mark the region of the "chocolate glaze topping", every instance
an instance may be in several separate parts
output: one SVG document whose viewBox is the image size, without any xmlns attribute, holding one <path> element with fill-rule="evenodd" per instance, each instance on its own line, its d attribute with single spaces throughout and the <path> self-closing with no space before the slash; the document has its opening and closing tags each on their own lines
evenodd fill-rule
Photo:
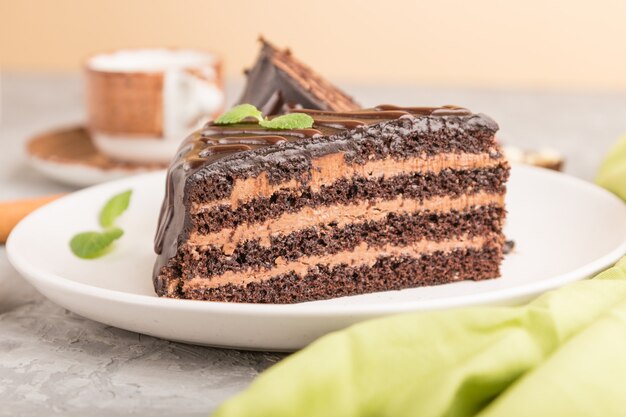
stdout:
<svg viewBox="0 0 626 417">
<path fill-rule="evenodd" d="M 278 49 L 261 37 L 262 48 L 259 56 L 253 67 L 246 71 L 247 83 L 239 103 L 246 103 L 253 104 L 265 114 L 272 115 L 282 114 L 297 108 L 306 108 L 336 111 L 347 111 L 359 109 L 361 106 L 345 93 L 324 79 L 310 68 L 295 58 L 288 49 L 282 50 Z"/>
<path fill-rule="evenodd" d="M 354 150 L 356 141 L 391 133 L 401 139 L 407 136 L 436 135 L 443 129 L 465 133 L 469 129 L 491 138 L 498 128 L 497 124 L 487 116 L 473 113 L 466 109 L 455 106 L 429 107 L 404 107 L 388 105 L 381 105 L 371 109 L 338 112 L 304 109 L 298 111 L 312 116 L 314 120 L 313 128 L 290 130 L 271 130 L 263 128 L 255 122 L 247 122 L 229 125 L 216 125 L 209 121 L 204 129 L 194 133 L 183 142 L 167 173 L 166 191 L 155 239 L 155 252 L 159 254 L 155 269 L 155 277 L 168 260 L 176 255 L 180 235 L 188 235 L 190 223 L 185 206 L 191 204 L 186 184 L 197 182 L 208 176 L 220 177 L 224 188 L 228 187 L 239 176 L 255 176 L 274 165 L 293 166 L 294 173 L 302 165 L 307 166 L 313 158 L 342 151 L 347 159 Z"/>
</svg>

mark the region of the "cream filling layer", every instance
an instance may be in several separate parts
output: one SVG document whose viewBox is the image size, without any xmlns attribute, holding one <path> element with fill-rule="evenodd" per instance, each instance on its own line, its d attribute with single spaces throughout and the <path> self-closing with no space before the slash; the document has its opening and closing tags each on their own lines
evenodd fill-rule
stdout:
<svg viewBox="0 0 626 417">
<path fill-rule="evenodd" d="M 370 247 L 365 243 L 360 244 L 352 250 L 333 254 L 302 257 L 294 261 L 286 261 L 281 258 L 276 259 L 276 266 L 270 269 L 236 271 L 228 271 L 220 275 L 209 277 L 195 277 L 183 283 L 183 290 L 188 290 L 196 288 L 213 288 L 229 284 L 238 285 L 245 285 L 252 282 L 259 282 L 268 280 L 275 276 L 291 272 L 304 277 L 310 268 L 320 264 L 332 266 L 342 264 L 346 264 L 352 267 L 373 266 L 379 257 L 387 256 L 396 257 L 404 255 L 415 257 L 439 251 L 448 252 L 457 249 L 479 249 L 491 242 L 502 242 L 502 235 L 492 234 L 488 236 L 467 237 L 463 236 L 458 238 L 442 241 L 421 240 L 406 246 L 396 246 L 389 244 L 379 247 Z"/>
<path fill-rule="evenodd" d="M 280 234 L 286 234 L 302 229 L 322 224 L 337 223 L 338 228 L 350 223 L 368 220 L 376 221 L 384 219 L 389 213 L 410 213 L 427 210 L 436 213 L 447 212 L 452 210 L 463 211 L 473 206 L 490 205 L 504 206 L 504 195 L 481 192 L 475 194 L 463 195 L 457 198 L 446 196 L 433 197 L 425 200 L 407 199 L 400 196 L 392 200 L 360 201 L 356 204 L 310 207 L 305 207 L 295 213 L 284 213 L 277 218 L 267 220 L 261 223 L 247 224 L 242 224 L 234 228 L 230 228 L 207 234 L 191 233 L 187 244 L 194 246 L 214 245 L 222 247 L 222 251 L 227 255 L 231 255 L 239 242 L 251 239 L 259 239 L 261 245 L 267 247 L 271 246 L 271 237 Z"/>
<path fill-rule="evenodd" d="M 437 174 L 445 169 L 452 168 L 458 170 L 491 168 L 505 163 L 504 157 L 492 158 L 489 153 L 471 154 L 442 153 L 432 156 L 422 155 L 404 160 L 396 160 L 392 158 L 388 158 L 381 160 L 371 160 L 361 165 L 357 164 L 347 164 L 343 153 L 336 153 L 312 159 L 311 179 L 307 184 L 313 192 L 319 192 L 322 186 L 331 184 L 341 179 L 356 176 L 367 178 L 390 177 L 407 173 L 432 173 Z M 209 210 L 219 205 L 228 205 L 233 209 L 256 198 L 264 197 L 269 199 L 276 191 L 302 188 L 303 184 L 294 179 L 278 184 L 271 184 L 266 172 L 262 172 L 259 176 L 252 178 L 239 179 L 235 180 L 230 197 L 228 198 L 207 203 L 191 203 L 191 214 Z"/>
</svg>

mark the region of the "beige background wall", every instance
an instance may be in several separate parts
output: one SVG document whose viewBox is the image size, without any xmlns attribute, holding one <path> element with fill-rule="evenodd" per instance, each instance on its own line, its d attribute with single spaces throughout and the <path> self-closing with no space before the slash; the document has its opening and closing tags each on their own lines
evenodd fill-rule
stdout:
<svg viewBox="0 0 626 417">
<path fill-rule="evenodd" d="M 4 70 L 78 70 L 81 59 L 95 51 L 124 47 L 169 45 L 209 48 L 225 56 L 227 73 L 238 73 L 253 61 L 257 50 L 256 37 L 261 33 L 278 44 L 291 46 L 297 55 L 326 75 L 337 80 L 479 86 L 533 88 L 626 90 L 626 0 L 529 0 L 519 1 L 497 0 L 413 0 L 361 1 L 320 0 L 303 2 L 283 0 L 252 1 L 166 0 L 0 0 L 0 64 Z"/>
</svg>

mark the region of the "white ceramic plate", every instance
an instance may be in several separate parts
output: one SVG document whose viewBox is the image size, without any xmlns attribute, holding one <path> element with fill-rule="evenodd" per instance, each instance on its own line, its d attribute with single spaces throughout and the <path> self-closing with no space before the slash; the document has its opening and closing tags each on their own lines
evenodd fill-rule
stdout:
<svg viewBox="0 0 626 417">
<path fill-rule="evenodd" d="M 611 194 L 589 183 L 552 171 L 516 165 L 512 171 L 507 200 L 509 215 L 505 234 L 516 242 L 516 250 L 505 258 L 502 278 L 479 282 L 460 282 L 446 285 L 380 293 L 292 305 L 239 304 L 166 299 L 156 297 L 152 289 L 151 272 L 154 259 L 152 242 L 164 188 L 164 174 L 160 172 L 138 176 L 89 188 L 60 199 L 32 213 L 15 228 L 7 244 L 7 251 L 11 262 L 39 291 L 56 303 L 83 316 L 114 326 L 167 339 L 192 343 L 250 349 L 289 350 L 300 348 L 322 335 L 366 319 L 395 313 L 489 304 L 512 304 L 525 301 L 545 291 L 588 276 L 610 265 L 626 252 L 626 206 Z M 134 192 L 130 207 L 119 223 L 126 232 L 113 253 L 96 260 L 81 260 L 73 256 L 68 247 L 71 236 L 80 231 L 97 228 L 97 212 L 106 200 L 116 193 L 131 188 Z"/>
</svg>

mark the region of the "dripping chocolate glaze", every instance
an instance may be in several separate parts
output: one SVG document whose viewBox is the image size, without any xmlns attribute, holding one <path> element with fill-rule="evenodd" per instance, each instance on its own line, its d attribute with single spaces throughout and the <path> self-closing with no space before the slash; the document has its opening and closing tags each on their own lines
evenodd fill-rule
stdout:
<svg viewBox="0 0 626 417">
<path fill-rule="evenodd" d="M 168 171 L 166 189 L 155 240 L 155 251 L 158 255 L 154 273 L 156 278 L 161 267 L 176 255 L 179 236 L 189 234 L 190 222 L 185 211 L 185 182 L 214 169 L 230 173 L 242 166 L 253 168 L 269 155 L 296 151 L 307 159 L 341 151 L 349 144 L 351 135 L 358 135 L 368 129 L 383 129 L 395 120 L 408 118 L 414 121 L 419 129 L 427 133 L 436 120 L 458 119 L 459 123 L 473 123 L 493 133 L 498 129 L 497 124 L 487 116 L 474 114 L 467 109 L 455 106 L 429 107 L 404 107 L 389 105 L 381 105 L 374 108 L 347 112 L 301 109 L 296 112 L 309 114 L 314 120 L 313 128 L 290 130 L 268 130 L 253 122 L 247 122 L 229 125 L 216 125 L 210 122 L 204 128 L 188 137 L 181 146 Z"/>
</svg>

